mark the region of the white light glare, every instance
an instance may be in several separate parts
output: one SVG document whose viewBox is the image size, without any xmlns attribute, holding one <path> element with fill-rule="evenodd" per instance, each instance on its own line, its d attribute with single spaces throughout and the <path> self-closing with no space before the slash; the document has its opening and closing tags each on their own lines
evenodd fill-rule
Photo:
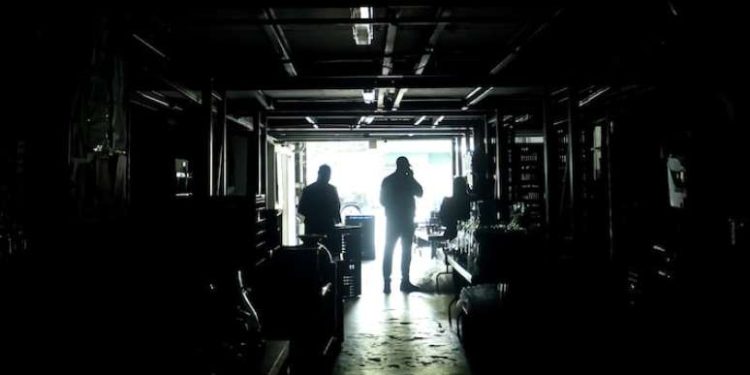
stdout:
<svg viewBox="0 0 750 375">
<path fill-rule="evenodd" d="M 366 104 L 370 104 L 374 102 L 375 100 L 375 90 L 373 89 L 371 90 L 362 90 L 362 93 L 363 99 Z"/>
<path fill-rule="evenodd" d="M 372 9 L 372 7 L 360 7 L 360 18 L 365 19 L 367 19 L 372 18 L 373 14 Z"/>
</svg>

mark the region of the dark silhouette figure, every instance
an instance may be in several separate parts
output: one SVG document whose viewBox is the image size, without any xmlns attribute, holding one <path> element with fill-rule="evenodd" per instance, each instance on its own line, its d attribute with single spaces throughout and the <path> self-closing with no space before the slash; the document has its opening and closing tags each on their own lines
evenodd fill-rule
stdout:
<svg viewBox="0 0 750 375">
<path fill-rule="evenodd" d="M 455 238 L 457 234 L 457 222 L 460 220 L 468 220 L 470 212 L 468 189 L 468 185 L 465 177 L 455 177 L 453 180 L 453 192 L 451 197 L 444 198 L 441 204 L 439 212 L 439 219 L 442 225 L 446 227 L 443 237 L 447 240 Z"/>
<path fill-rule="evenodd" d="M 408 159 L 402 156 L 396 159 L 397 170 L 383 180 L 381 187 L 380 202 L 385 208 L 387 221 L 385 251 L 383 262 L 384 288 L 384 293 L 390 293 L 390 279 L 392 268 L 392 258 L 396 242 L 400 237 L 402 246 L 402 259 L 401 263 L 402 279 L 400 289 L 406 292 L 418 291 L 417 287 L 410 283 L 409 275 L 411 256 L 411 248 L 414 234 L 415 196 L 420 198 L 423 194 L 422 186 L 414 179 Z"/>
<path fill-rule="evenodd" d="M 317 181 L 304 188 L 299 202 L 298 211 L 305 218 L 305 230 L 306 234 L 315 234 L 326 235 L 328 238 L 328 244 L 335 234 L 335 225 L 341 222 L 340 211 L 340 202 L 337 190 L 334 186 L 329 184 L 331 173 L 331 168 L 325 164 L 319 167 Z"/>
</svg>

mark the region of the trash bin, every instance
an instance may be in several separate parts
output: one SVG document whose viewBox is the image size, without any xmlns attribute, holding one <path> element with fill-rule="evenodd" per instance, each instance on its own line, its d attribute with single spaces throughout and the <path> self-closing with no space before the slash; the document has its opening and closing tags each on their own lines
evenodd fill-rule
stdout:
<svg viewBox="0 0 750 375">
<path fill-rule="evenodd" d="M 345 217 L 345 225 L 357 225 L 361 226 L 360 245 L 359 247 L 362 260 L 375 260 L 375 216 L 371 215 L 349 215 Z"/>
</svg>

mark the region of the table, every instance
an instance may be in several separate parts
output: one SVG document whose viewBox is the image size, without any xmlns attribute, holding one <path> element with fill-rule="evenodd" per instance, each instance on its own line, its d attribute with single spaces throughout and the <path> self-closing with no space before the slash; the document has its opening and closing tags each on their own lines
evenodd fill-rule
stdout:
<svg viewBox="0 0 750 375">
<path fill-rule="evenodd" d="M 456 260 L 453 256 L 447 255 L 447 260 L 449 265 L 453 268 L 454 272 L 462 277 L 468 284 L 472 284 L 473 275 L 463 266 L 458 262 Z"/>
<path fill-rule="evenodd" d="M 431 259 L 437 259 L 437 253 L 438 243 L 444 241 L 444 237 L 445 229 L 439 226 L 431 225 L 429 226 L 421 226 L 416 229 L 414 235 L 418 246 L 422 243 L 429 243 L 431 248 Z"/>
</svg>

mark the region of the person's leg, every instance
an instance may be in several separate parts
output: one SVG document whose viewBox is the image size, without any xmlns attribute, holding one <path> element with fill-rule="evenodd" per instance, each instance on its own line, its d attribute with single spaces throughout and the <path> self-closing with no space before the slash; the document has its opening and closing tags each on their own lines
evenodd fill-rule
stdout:
<svg viewBox="0 0 750 375">
<path fill-rule="evenodd" d="M 410 269 L 411 257 L 414 233 L 414 225 L 413 220 L 406 220 L 401 223 L 400 234 L 401 234 L 402 256 L 401 264 L 402 280 L 402 285 L 411 285 L 410 280 Z"/>
<path fill-rule="evenodd" d="M 397 227 L 392 220 L 387 219 L 386 229 L 385 252 L 384 250 L 383 263 L 384 291 L 389 293 L 392 269 L 392 260 L 394 248 L 399 236 Z"/>
</svg>

